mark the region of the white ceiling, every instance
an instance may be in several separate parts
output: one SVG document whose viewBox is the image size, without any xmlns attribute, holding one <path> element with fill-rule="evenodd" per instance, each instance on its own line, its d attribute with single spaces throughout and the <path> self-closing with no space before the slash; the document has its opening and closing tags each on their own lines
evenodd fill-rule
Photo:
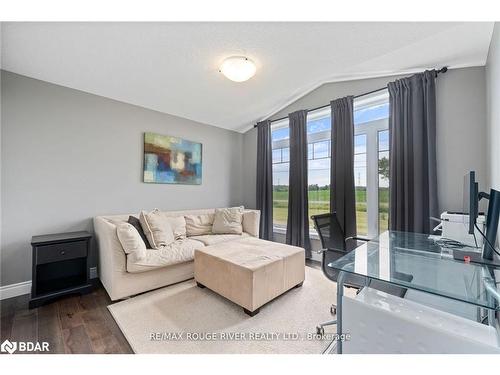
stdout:
<svg viewBox="0 0 500 375">
<path fill-rule="evenodd" d="M 445 65 L 451 67 L 476 66 L 485 64 L 494 23 L 283 23 L 2 23 L 2 69 L 53 83 L 232 130 L 243 131 L 257 121 L 269 116 L 323 83 L 335 81 L 408 72 Z M 257 74 L 246 83 L 231 82 L 218 72 L 218 66 L 224 58 L 233 55 L 246 55 L 255 61 L 258 67 Z"/>
</svg>

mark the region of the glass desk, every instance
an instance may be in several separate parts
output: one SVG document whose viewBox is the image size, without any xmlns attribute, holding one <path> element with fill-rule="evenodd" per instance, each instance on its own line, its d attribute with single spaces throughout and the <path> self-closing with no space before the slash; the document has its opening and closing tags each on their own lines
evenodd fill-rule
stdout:
<svg viewBox="0 0 500 375">
<path fill-rule="evenodd" d="M 373 280 L 379 285 L 388 285 L 405 289 L 418 291 L 473 305 L 488 312 L 488 324 L 494 324 L 495 311 L 500 310 L 500 295 L 497 290 L 495 280 L 495 270 L 500 273 L 500 267 L 475 263 L 466 263 L 462 261 L 453 259 L 453 250 L 439 245 L 436 240 L 424 234 L 392 231 L 388 231 L 383 233 L 377 238 L 364 244 L 337 260 L 327 265 L 338 272 L 337 285 L 337 333 L 342 334 L 342 302 L 344 281 L 354 274 L 357 280 L 362 279 L 365 286 L 369 286 Z M 337 352 L 342 354 L 342 341 L 337 341 Z"/>
</svg>

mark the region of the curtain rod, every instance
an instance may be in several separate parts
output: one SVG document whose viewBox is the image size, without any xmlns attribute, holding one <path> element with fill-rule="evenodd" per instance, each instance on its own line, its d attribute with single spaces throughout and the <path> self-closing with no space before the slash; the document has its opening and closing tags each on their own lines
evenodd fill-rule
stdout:
<svg viewBox="0 0 500 375">
<path fill-rule="evenodd" d="M 377 89 L 364 93 L 354 96 L 355 99 L 364 96 L 378 92 L 387 89 L 387 87 L 388 86 Z M 308 112 L 310 112 L 325 108 L 330 107 L 330 104 L 326 104 L 321 106 L 306 110 Z M 435 74 L 436 78 L 440 73 L 445 73 L 448 71 L 448 67 L 445 66 L 438 70 L 436 70 Z M 288 116 L 285 116 L 280 118 L 272 120 L 271 122 L 274 122 L 284 120 L 288 118 Z M 257 127 L 257 123 L 256 125 L 255 123 L 254 128 Z"/>
</svg>

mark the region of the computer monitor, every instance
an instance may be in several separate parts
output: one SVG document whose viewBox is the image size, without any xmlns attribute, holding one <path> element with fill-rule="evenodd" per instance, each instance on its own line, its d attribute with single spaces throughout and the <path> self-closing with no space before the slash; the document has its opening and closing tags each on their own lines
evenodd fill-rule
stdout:
<svg viewBox="0 0 500 375">
<path fill-rule="evenodd" d="M 494 253 L 499 253 L 495 248 L 496 244 L 498 227 L 500 218 L 500 192 L 494 189 L 490 189 L 490 194 L 483 193 L 479 193 L 479 198 L 483 197 L 489 200 L 486 221 L 485 241 L 482 254 L 483 258 L 490 260 L 494 260 Z"/>
<path fill-rule="evenodd" d="M 479 190 L 478 184 L 475 180 L 475 171 L 471 171 L 464 176 L 463 197 L 463 208 L 464 218 L 468 217 L 468 233 L 474 236 L 475 230 L 475 226 L 476 222 L 479 212 Z"/>
</svg>

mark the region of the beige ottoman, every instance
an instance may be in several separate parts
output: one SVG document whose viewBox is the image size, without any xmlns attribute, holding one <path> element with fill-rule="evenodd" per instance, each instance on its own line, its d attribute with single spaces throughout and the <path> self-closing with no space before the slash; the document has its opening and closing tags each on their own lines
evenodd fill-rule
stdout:
<svg viewBox="0 0 500 375">
<path fill-rule="evenodd" d="M 194 268 L 194 276 L 199 287 L 207 287 L 242 307 L 246 313 L 252 316 L 259 312 L 261 306 L 294 287 L 302 285 L 305 277 L 305 258 L 304 249 L 296 247 L 251 237 L 215 244 L 195 251 Z"/>
</svg>

